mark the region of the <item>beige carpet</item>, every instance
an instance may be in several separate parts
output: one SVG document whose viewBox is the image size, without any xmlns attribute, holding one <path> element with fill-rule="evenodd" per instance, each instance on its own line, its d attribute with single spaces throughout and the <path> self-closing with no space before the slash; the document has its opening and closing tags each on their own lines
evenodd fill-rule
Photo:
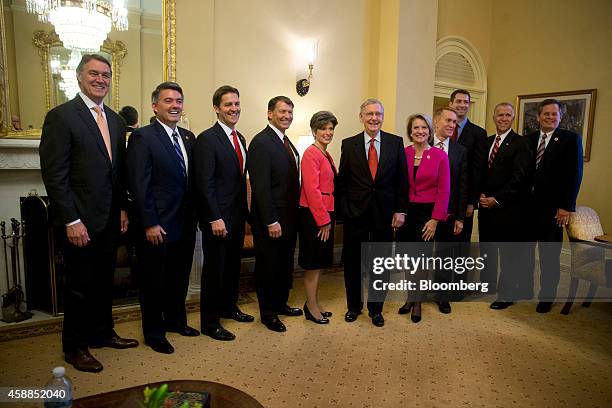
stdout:
<svg viewBox="0 0 612 408">
<path fill-rule="evenodd" d="M 559 304 L 547 315 L 535 314 L 535 304 L 518 304 L 504 311 L 489 310 L 487 302 L 454 304 L 452 315 L 441 315 L 433 304 L 424 305 L 422 323 L 412 324 L 407 317 L 395 314 L 400 304 L 388 303 L 385 307 L 386 326 L 375 328 L 365 314 L 352 324 L 344 323 L 345 301 L 342 274 L 336 273 L 322 276 L 322 304 L 334 313 L 331 324 L 324 326 L 305 321 L 303 317 L 283 318 L 289 330 L 283 334 L 271 332 L 258 322 L 249 324 L 226 321 L 226 327 L 238 336 L 234 342 L 218 342 L 207 337 L 187 338 L 172 334 L 167 336 L 177 351 L 172 355 L 157 354 L 144 345 L 132 350 L 95 349 L 92 353 L 103 362 L 105 369 L 101 374 L 81 373 L 67 366 L 68 375 L 73 379 L 76 398 L 144 383 L 174 379 L 198 379 L 225 383 L 249 393 L 267 407 L 558 407 L 607 407 L 612 399 L 612 309 L 609 303 L 595 303 L 588 309 L 575 305 L 570 316 L 559 315 Z M 50 376 L 51 367 L 63 364 L 59 333 L 0 343 L 0 386 L 42 386 Z M 139 321 L 117 324 L 119 335 L 142 339 Z M 301 281 L 297 280 L 291 304 L 301 307 L 304 301 Z M 257 315 L 257 303 L 242 305 L 244 311 Z M 191 312 L 189 319 L 191 325 L 199 327 L 199 315 Z"/>
</svg>

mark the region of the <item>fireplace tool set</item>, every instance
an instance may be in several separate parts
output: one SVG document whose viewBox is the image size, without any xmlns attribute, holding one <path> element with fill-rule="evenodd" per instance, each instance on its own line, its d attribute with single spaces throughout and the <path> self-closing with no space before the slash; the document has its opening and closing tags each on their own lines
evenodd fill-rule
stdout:
<svg viewBox="0 0 612 408">
<path fill-rule="evenodd" d="M 0 231 L 3 244 L 3 249 L 5 268 L 7 293 L 2 295 L 2 321 L 10 323 L 23 321 L 31 318 L 33 314 L 27 311 L 27 306 L 25 301 L 25 297 L 21 282 L 21 267 L 19 243 L 25 235 L 24 222 L 19 222 L 16 218 L 11 218 L 11 232 L 8 236 L 6 229 L 7 226 L 5 221 L 0 222 Z M 9 260 L 11 264 L 12 274 L 9 271 Z M 10 257 L 7 255 L 10 251 Z M 10 279 L 10 275 L 12 275 L 12 280 Z"/>
</svg>

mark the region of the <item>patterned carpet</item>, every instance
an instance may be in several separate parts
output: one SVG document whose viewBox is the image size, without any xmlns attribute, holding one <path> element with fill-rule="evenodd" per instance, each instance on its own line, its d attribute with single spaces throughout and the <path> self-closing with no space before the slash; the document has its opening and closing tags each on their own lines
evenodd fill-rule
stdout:
<svg viewBox="0 0 612 408">
<path fill-rule="evenodd" d="M 225 327 L 237 335 L 234 342 L 218 342 L 207 337 L 187 338 L 172 334 L 167 335 L 177 351 L 172 355 L 161 355 L 144 346 L 129 350 L 98 349 L 92 352 L 106 366 L 101 374 L 80 373 L 67 366 L 77 397 L 168 379 L 199 379 L 224 383 L 247 392 L 267 407 L 447 407 L 606 407 L 612 398 L 612 306 L 608 303 L 595 303 L 588 309 L 575 305 L 569 316 L 559 315 L 560 306 L 556 304 L 551 313 L 544 315 L 537 314 L 533 303 L 521 303 L 502 311 L 492 311 L 484 302 L 454 303 L 451 315 L 441 315 L 434 304 L 424 304 L 422 323 L 414 324 L 405 316 L 397 316 L 398 303 L 387 303 L 384 312 L 387 324 L 382 328 L 374 327 L 365 313 L 353 324 L 344 323 L 345 301 L 342 273 L 323 275 L 321 285 L 321 304 L 334 313 L 330 325 L 315 325 L 302 317 L 282 318 L 289 330 L 283 334 L 271 332 L 258 322 L 249 324 L 226 321 Z M 50 376 L 50 371 L 54 366 L 63 364 L 59 332 L 0 343 L 0 386 L 42 386 Z M 120 335 L 142 339 L 139 320 L 116 324 Z M 290 304 L 301 307 L 305 301 L 300 279 L 297 279 Z M 257 315 L 257 303 L 252 302 L 241 305 L 245 312 Z M 189 313 L 190 324 L 198 328 L 199 314 Z"/>
</svg>

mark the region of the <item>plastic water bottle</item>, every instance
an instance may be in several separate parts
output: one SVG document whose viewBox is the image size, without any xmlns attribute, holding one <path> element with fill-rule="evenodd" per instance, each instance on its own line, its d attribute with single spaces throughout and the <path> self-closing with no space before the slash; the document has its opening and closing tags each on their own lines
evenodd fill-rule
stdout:
<svg viewBox="0 0 612 408">
<path fill-rule="evenodd" d="M 72 382 L 65 374 L 65 369 L 62 365 L 52 370 L 53 376 L 46 384 L 45 388 L 48 392 L 50 398 L 45 401 L 44 406 L 46 408 L 64 408 L 72 406 Z"/>
</svg>

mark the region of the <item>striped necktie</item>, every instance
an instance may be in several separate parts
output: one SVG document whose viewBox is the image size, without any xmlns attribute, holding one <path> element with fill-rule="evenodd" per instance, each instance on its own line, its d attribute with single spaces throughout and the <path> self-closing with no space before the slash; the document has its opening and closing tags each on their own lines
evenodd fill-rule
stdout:
<svg viewBox="0 0 612 408">
<path fill-rule="evenodd" d="M 178 132 L 175 129 L 172 134 L 173 143 L 175 152 L 177 155 L 181 168 L 183 177 L 186 177 L 186 167 L 184 157 L 182 153 L 181 147 L 178 140 L 179 136 Z"/>
<path fill-rule="evenodd" d="M 492 164 L 495 157 L 499 149 L 499 143 L 501 139 L 501 138 L 498 134 L 495 139 L 495 142 L 488 161 L 488 164 L 489 170 L 492 166 Z"/>
<path fill-rule="evenodd" d="M 546 141 L 547 135 L 545 132 L 541 137 L 541 141 L 538 147 L 536 157 L 536 168 L 538 168 L 544 153 L 546 145 Z"/>
</svg>

